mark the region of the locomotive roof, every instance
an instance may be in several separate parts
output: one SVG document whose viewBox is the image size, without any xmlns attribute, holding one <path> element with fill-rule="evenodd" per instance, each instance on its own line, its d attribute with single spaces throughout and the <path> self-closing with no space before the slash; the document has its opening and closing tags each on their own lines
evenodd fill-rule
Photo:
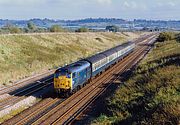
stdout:
<svg viewBox="0 0 180 125">
<path fill-rule="evenodd" d="M 90 65 L 90 63 L 86 61 L 82 61 L 84 60 L 80 61 L 79 61 L 66 66 L 61 68 L 59 68 L 59 72 L 61 69 L 65 70 L 70 73 L 78 72 L 84 69 L 89 67 Z"/>
</svg>

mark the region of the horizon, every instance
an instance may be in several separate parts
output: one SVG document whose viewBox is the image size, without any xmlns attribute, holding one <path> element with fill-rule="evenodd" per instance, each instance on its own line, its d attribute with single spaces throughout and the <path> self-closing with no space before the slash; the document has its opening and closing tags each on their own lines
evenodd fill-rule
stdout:
<svg viewBox="0 0 180 125">
<path fill-rule="evenodd" d="M 36 18 L 44 19 L 45 18 L 57 20 L 73 20 L 89 18 L 96 18 L 100 17 L 105 18 L 115 18 L 129 20 L 139 19 L 154 20 L 180 20 L 180 16 L 179 14 L 180 10 L 179 5 L 180 7 L 180 1 L 176 0 L 165 0 L 167 1 L 161 0 L 153 0 L 149 1 L 143 0 L 91 0 L 76 0 L 76 3 L 72 0 L 26 0 L 26 2 L 23 1 L 25 0 L 16 0 L 14 3 L 14 0 L 0 0 L 0 11 L 3 13 L 0 13 L 0 18 L 2 19 L 17 20 L 26 20 Z"/>
<path fill-rule="evenodd" d="M 128 21 L 140 20 L 153 21 L 180 21 L 180 18 L 179 20 L 175 20 L 174 18 L 174 20 L 170 19 L 169 20 L 157 19 L 145 19 L 141 18 L 135 19 L 130 19 L 118 18 L 110 17 L 112 18 L 104 17 L 95 17 L 97 18 L 90 17 L 86 17 L 88 18 L 84 18 L 70 19 L 60 19 L 46 18 L 36 18 L 22 19 L 6 19 L 0 18 L 0 20 L 4 20 L 5 22 L 5 20 L 12 21 L 26 21 L 39 19 L 42 20 L 48 19 L 46 20 L 62 21 L 60 20 L 65 21 L 74 21 L 79 20 L 94 19 L 118 19 Z"/>
</svg>

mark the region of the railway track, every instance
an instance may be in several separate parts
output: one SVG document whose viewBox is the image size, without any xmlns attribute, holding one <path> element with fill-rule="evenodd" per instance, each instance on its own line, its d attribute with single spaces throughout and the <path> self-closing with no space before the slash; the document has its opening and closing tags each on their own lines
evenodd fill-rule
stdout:
<svg viewBox="0 0 180 125">
<path fill-rule="evenodd" d="M 34 85 L 27 87 L 29 88 L 22 89 L 22 90 L 15 93 L 13 95 L 1 100 L 0 101 L 0 111 L 11 106 L 20 101 L 26 98 L 34 93 L 39 91 L 51 85 L 52 85 L 52 78 L 48 78 L 50 79 L 47 79 L 42 82 L 38 82 L 37 84 L 32 84 Z"/>
<path fill-rule="evenodd" d="M 32 85 L 36 83 L 38 82 L 36 81 L 43 81 L 49 78 L 50 77 L 52 77 L 52 73 L 53 74 L 55 70 L 50 70 L 52 71 L 45 72 L 41 74 L 34 76 L 28 78 L 20 81 L 16 83 L 11 86 L 9 86 L 5 88 L 0 89 L 0 95 L 6 94 L 8 93 L 12 93 L 12 94 L 17 91 L 17 89 L 28 86 L 28 85 Z"/>
<path fill-rule="evenodd" d="M 151 47 L 148 48 L 144 50 L 147 50 L 144 52 L 145 51 L 141 51 L 140 56 L 138 56 L 136 57 L 135 62 L 131 62 L 125 66 L 123 70 L 118 73 L 118 76 L 113 79 L 111 79 L 111 80 L 106 87 L 103 88 L 100 92 L 95 95 L 95 97 L 90 100 L 86 103 L 79 109 L 74 112 L 73 113 L 74 108 L 73 110 L 69 110 L 68 115 L 70 114 L 70 116 L 63 118 L 62 119 L 58 118 L 57 120 L 52 123 L 53 125 L 64 124 L 71 124 L 76 120 L 78 119 L 79 121 L 79 117 L 81 117 L 85 111 L 85 115 L 87 111 L 86 110 L 99 96 L 100 98 L 100 94 L 101 95 L 114 83 L 119 83 L 117 84 L 121 83 L 119 81 L 121 78 L 121 74 L 129 69 L 130 69 L 134 66 L 139 62 L 140 62 L 140 60 L 144 58 L 149 51 L 150 51 Z M 64 120 L 67 117 L 69 119 Z M 153 43 L 148 43 L 151 44 Z"/>
<path fill-rule="evenodd" d="M 43 78 L 47 79 L 44 77 L 51 77 L 55 70 L 52 70 L 48 71 L 38 75 L 26 78 L 27 79 L 20 80 L 20 81 L 15 83 L 11 86 L 6 87 L 4 88 L 0 88 L 0 95 L 6 94 L 9 93 L 14 93 L 12 92 L 22 87 L 25 87 L 27 85 L 31 85 L 31 83 L 36 83 L 37 81 L 41 81 L 45 79 Z M 145 39 L 152 35 L 153 34 L 148 34 L 150 35 L 143 36 L 135 40 L 136 44 L 137 43 L 143 40 L 144 39 Z M 1 101 L 1 96 L 0 99 Z"/>
<path fill-rule="evenodd" d="M 143 47 L 143 48 L 137 51 L 139 52 L 134 55 L 136 57 L 129 58 L 127 62 L 125 62 L 121 64 L 117 67 L 115 69 L 113 72 L 110 72 L 111 75 L 107 76 L 106 77 L 105 81 L 102 82 L 97 85 L 99 86 L 94 87 L 91 91 L 89 87 L 88 90 L 90 91 L 85 93 L 85 92 L 78 97 L 78 96 L 75 97 L 79 99 L 76 102 L 73 100 L 67 103 L 65 104 L 67 105 L 62 106 L 60 110 L 59 108 L 56 113 L 55 111 L 51 117 L 48 116 L 46 120 L 42 121 L 40 119 L 38 120 L 39 122 L 36 121 L 35 124 L 53 124 L 57 125 L 62 124 L 67 124 L 71 123 L 76 116 L 78 116 L 78 114 L 96 99 L 110 86 L 112 82 L 118 79 L 118 77 L 114 77 L 113 73 L 118 74 L 120 74 L 124 72 L 125 70 L 130 68 L 134 63 L 134 61 L 138 60 L 139 58 L 143 56 L 144 51 L 146 48 L 147 47 Z M 131 61 L 129 61 L 130 58 Z"/>
<path fill-rule="evenodd" d="M 103 89 L 103 91 L 100 91 L 100 89 L 102 90 L 103 86 L 107 86 L 111 84 L 108 83 L 113 81 L 107 81 L 113 78 L 113 76 L 112 74 L 118 69 L 120 70 L 123 66 L 125 70 L 129 61 L 130 62 L 136 57 L 135 54 L 138 55 L 140 54 L 140 50 L 142 51 L 144 50 L 144 46 L 143 49 L 140 47 L 138 47 L 136 52 L 127 57 L 118 64 L 120 65 L 116 65 L 109 69 L 101 75 L 93 80 L 92 82 L 76 93 L 69 98 L 65 100 L 60 99 L 56 98 L 50 101 L 47 98 L 47 102 L 43 100 L 42 103 L 36 104 L 39 105 L 43 105 L 39 107 L 37 106 L 35 106 L 31 109 L 33 110 L 34 108 L 34 112 L 24 113 L 25 114 L 18 117 L 18 116 L 4 123 L 5 124 L 9 123 L 14 125 L 15 124 L 37 124 L 44 123 L 48 124 L 52 123 L 56 124 L 67 123 L 68 120 L 63 121 L 62 119 L 72 118 L 71 117 L 66 115 L 72 114 L 73 110 L 71 109 L 77 109 L 74 107 L 86 107 L 91 101 L 85 104 L 82 103 L 84 99 L 85 100 L 92 100 L 96 99 L 105 89 Z M 121 69 L 121 72 L 125 71 Z M 150 38 L 146 40 L 147 42 Z M 78 114 L 77 111 L 76 114 Z M 100 92 L 99 94 L 97 93 Z M 74 102 L 73 104 L 71 103 Z M 81 110 L 76 110 L 79 111 Z"/>
<path fill-rule="evenodd" d="M 50 84 L 47 82 L 54 79 L 53 78 L 52 72 L 55 72 L 53 71 L 49 71 L 48 73 L 44 73 L 35 77 L 32 77 L 32 79 L 23 80 L 22 83 L 21 83 L 20 82 L 9 88 L 3 89 L 0 90 L 0 93 L 3 94 L 6 92 L 6 96 L 1 98 L 1 94 L 0 97 L 0 111 L 11 106 L 20 101 L 26 98 L 26 96 L 28 96 L 44 88 L 49 86 Z M 42 76 L 49 76 L 43 79 L 43 78 L 41 79 L 41 83 L 40 81 L 30 84 L 27 86 L 23 85 L 25 84 L 21 84 L 24 83 L 25 82 L 30 83 L 28 82 L 37 81 L 35 80 L 42 78 L 40 77 L 44 77 Z M 152 35 L 148 35 L 145 37 L 144 35 L 141 39 L 140 37 L 139 40 L 135 40 L 136 44 L 137 43 L 143 40 L 143 39 L 148 37 Z M 23 87 L 20 89 L 16 90 L 18 87 Z M 7 94 L 8 91 L 9 94 Z M 26 87 L 24 87 L 23 86 L 24 86 Z"/>
</svg>

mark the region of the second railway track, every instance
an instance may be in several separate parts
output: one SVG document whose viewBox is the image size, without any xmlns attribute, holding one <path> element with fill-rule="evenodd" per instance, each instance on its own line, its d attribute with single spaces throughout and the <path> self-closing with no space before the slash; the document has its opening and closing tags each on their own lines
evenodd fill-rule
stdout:
<svg viewBox="0 0 180 125">
<path fill-rule="evenodd" d="M 48 79 L 47 79 L 42 82 L 40 82 L 31 86 L 29 86 L 29 87 L 15 93 L 4 99 L 1 99 L 0 102 L 0 111 L 4 109 L 5 108 L 7 108 L 22 100 L 26 98 L 30 95 L 31 95 L 36 92 L 43 89 L 44 88 L 50 86 L 52 83 L 52 78 Z"/>
</svg>

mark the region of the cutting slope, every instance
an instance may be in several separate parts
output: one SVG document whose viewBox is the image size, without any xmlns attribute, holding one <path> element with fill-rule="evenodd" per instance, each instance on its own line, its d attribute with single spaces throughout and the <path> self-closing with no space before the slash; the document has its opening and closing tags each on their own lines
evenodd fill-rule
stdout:
<svg viewBox="0 0 180 125">
<path fill-rule="evenodd" d="M 61 33 L 57 34 L 30 34 L 22 35 L 24 34 L 18 35 L 1 35 L 0 38 L 0 83 L 3 84 L 11 83 L 16 80 L 21 79 L 27 76 L 47 70 L 51 68 L 64 65 L 79 59 L 79 58 L 83 58 L 89 56 L 98 52 L 112 47 L 121 43 L 122 42 L 139 36 L 138 34 L 130 33 L 73 33 Z"/>
</svg>

